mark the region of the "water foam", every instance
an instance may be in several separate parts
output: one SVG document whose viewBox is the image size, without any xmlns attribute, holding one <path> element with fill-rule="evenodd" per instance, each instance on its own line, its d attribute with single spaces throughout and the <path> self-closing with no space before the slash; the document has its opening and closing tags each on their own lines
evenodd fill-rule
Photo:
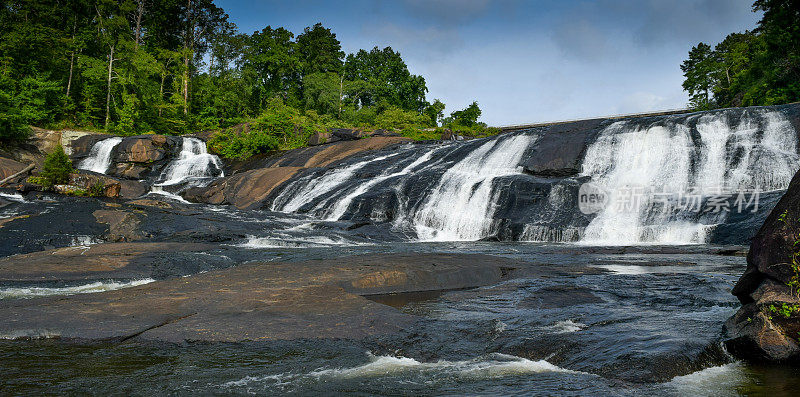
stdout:
<svg viewBox="0 0 800 397">
<path fill-rule="evenodd" d="M 128 282 L 95 282 L 82 285 L 67 287 L 12 287 L 0 288 L 0 299 L 24 299 L 38 297 L 60 295 L 71 295 L 78 294 L 95 293 L 114 290 L 142 285 L 150 283 L 156 280 L 148 278 L 149 279 L 136 280 Z"/>
<path fill-rule="evenodd" d="M 17 193 L 7 194 L 9 193 L 0 193 L 0 197 L 7 200 L 20 203 L 28 203 L 25 199 L 21 194 Z"/>
<path fill-rule="evenodd" d="M 346 246 L 364 245 L 364 244 L 356 242 L 340 237 L 316 236 L 301 237 L 285 236 L 269 237 L 247 236 L 246 241 L 235 246 L 244 248 L 257 249 L 280 248 L 298 248 L 321 247 Z"/>
<path fill-rule="evenodd" d="M 408 357 L 384 355 L 378 356 L 368 353 L 368 362 L 362 365 L 348 368 L 336 368 L 320 369 L 304 374 L 282 374 L 263 376 L 249 376 L 238 380 L 225 383 L 224 387 L 242 387 L 252 383 L 274 382 L 283 383 L 302 380 L 319 381 L 338 379 L 352 379 L 409 376 L 436 377 L 471 379 L 493 379 L 530 374 L 552 372 L 589 375 L 582 372 L 565 369 L 552 364 L 544 360 L 535 361 L 507 354 L 494 353 L 468 360 L 458 361 L 443 360 L 427 363 Z"/>
<path fill-rule="evenodd" d="M 735 362 L 719 366 L 711 367 L 686 375 L 676 377 L 666 384 L 668 387 L 676 389 L 680 395 L 689 395 L 698 396 L 702 395 L 717 396 L 738 396 L 737 387 L 746 381 L 746 375 L 744 371 L 744 367 L 740 362 Z"/>
</svg>

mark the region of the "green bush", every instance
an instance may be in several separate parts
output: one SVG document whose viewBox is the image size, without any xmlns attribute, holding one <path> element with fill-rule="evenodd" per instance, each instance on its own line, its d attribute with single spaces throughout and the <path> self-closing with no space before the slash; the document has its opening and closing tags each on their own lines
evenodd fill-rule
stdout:
<svg viewBox="0 0 800 397">
<path fill-rule="evenodd" d="M 261 153 L 265 153 L 277 150 L 286 150 L 306 146 L 309 138 L 313 133 L 325 131 L 332 122 L 329 116 L 320 116 L 314 110 L 303 113 L 298 109 L 285 105 L 280 99 L 276 98 L 271 100 L 266 111 L 249 123 L 249 128 L 229 128 L 213 136 L 208 143 L 208 147 L 212 152 L 227 158 L 234 158 L 243 159 Z"/>
<path fill-rule="evenodd" d="M 92 197 L 101 197 L 105 196 L 105 184 L 101 181 L 97 181 L 97 182 L 90 186 L 88 191 L 88 195 Z"/>
<path fill-rule="evenodd" d="M 418 141 L 431 140 L 436 140 L 441 139 L 443 128 L 428 129 L 412 128 L 406 128 L 401 131 L 401 135 Z"/>
<path fill-rule="evenodd" d="M 69 174 L 73 172 L 74 169 L 71 161 L 64 151 L 62 147 L 58 146 L 55 150 L 46 157 L 43 169 L 40 175 L 46 182 L 45 186 L 50 186 L 58 184 L 66 184 L 69 180 Z"/>
<path fill-rule="evenodd" d="M 377 116 L 375 122 L 376 127 L 385 129 L 402 130 L 410 128 L 421 128 L 427 123 L 427 117 L 416 112 L 410 111 L 406 111 L 399 108 L 393 107 L 387 109 Z"/>
</svg>

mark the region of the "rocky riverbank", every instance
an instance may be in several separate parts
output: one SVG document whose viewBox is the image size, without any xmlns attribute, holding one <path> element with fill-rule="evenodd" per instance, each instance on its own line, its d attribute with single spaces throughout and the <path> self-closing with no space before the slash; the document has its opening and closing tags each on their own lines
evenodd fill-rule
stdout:
<svg viewBox="0 0 800 397">
<path fill-rule="evenodd" d="M 729 337 L 725 344 L 732 354 L 747 360 L 773 362 L 800 362 L 800 171 L 792 179 L 787 191 L 772 211 L 752 241 L 747 259 L 748 267 L 731 292 L 744 304 L 735 315 L 724 324 Z"/>
</svg>

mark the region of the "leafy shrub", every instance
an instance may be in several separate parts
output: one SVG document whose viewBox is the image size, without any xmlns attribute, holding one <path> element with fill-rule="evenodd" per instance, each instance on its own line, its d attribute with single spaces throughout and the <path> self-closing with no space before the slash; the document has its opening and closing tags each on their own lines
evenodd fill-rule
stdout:
<svg viewBox="0 0 800 397">
<path fill-rule="evenodd" d="M 278 98 L 271 100 L 266 111 L 249 123 L 249 128 L 229 128 L 213 136 L 208 142 L 208 146 L 211 151 L 224 157 L 244 159 L 256 154 L 279 150 L 286 150 L 306 146 L 309 138 L 313 133 L 324 131 L 330 121 L 327 116 L 319 116 L 315 111 L 310 111 L 304 114 L 297 109 L 285 104 Z"/>
<path fill-rule="evenodd" d="M 441 139 L 442 133 L 445 130 L 441 128 L 432 129 L 406 128 L 401 131 L 401 135 L 418 141 L 431 140 L 436 140 Z"/>
<path fill-rule="evenodd" d="M 427 121 L 425 116 L 412 111 L 406 111 L 399 108 L 393 107 L 387 109 L 376 117 L 375 126 L 379 128 L 399 130 L 403 130 L 409 128 L 420 127 L 425 125 Z"/>
<path fill-rule="evenodd" d="M 92 197 L 101 197 L 105 196 L 105 184 L 101 181 L 97 181 L 97 182 L 90 186 L 88 191 L 88 195 Z"/>
<path fill-rule="evenodd" d="M 73 172 L 74 169 L 71 161 L 64 151 L 62 147 L 58 146 L 55 150 L 46 157 L 43 169 L 40 175 L 46 182 L 45 186 L 49 186 L 67 183 L 69 179 L 69 174 Z"/>
</svg>

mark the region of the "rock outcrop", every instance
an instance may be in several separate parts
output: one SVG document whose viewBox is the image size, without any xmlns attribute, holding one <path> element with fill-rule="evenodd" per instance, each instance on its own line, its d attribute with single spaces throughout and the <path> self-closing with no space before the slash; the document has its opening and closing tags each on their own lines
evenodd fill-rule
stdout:
<svg viewBox="0 0 800 397">
<path fill-rule="evenodd" d="M 8 158 L 0 157 L 0 180 L 7 178 L 17 173 L 18 173 L 26 168 L 26 164 L 13 160 Z"/>
<path fill-rule="evenodd" d="M 595 137 L 603 125 L 608 124 L 607 120 L 599 119 L 568 123 L 549 125 L 534 146 L 535 155 L 530 157 L 523 165 L 525 171 L 533 175 L 545 177 L 564 177 L 577 175 L 581 170 L 581 166 L 587 147 Z"/>
<path fill-rule="evenodd" d="M 224 178 L 213 182 L 209 186 L 198 188 L 189 188 L 182 196 L 189 201 L 213 204 L 231 204 L 240 209 L 248 209 L 260 207 L 272 191 L 297 173 L 302 168 L 296 167 L 277 167 L 273 168 L 263 168 L 251 170 L 236 174 L 228 178 Z"/>
<path fill-rule="evenodd" d="M 747 259 L 749 265 L 731 292 L 744 304 L 725 324 L 727 334 L 726 347 L 734 356 L 753 361 L 780 362 L 800 362 L 800 171 L 793 178 L 786 193 L 777 204 L 753 239 Z"/>
</svg>

